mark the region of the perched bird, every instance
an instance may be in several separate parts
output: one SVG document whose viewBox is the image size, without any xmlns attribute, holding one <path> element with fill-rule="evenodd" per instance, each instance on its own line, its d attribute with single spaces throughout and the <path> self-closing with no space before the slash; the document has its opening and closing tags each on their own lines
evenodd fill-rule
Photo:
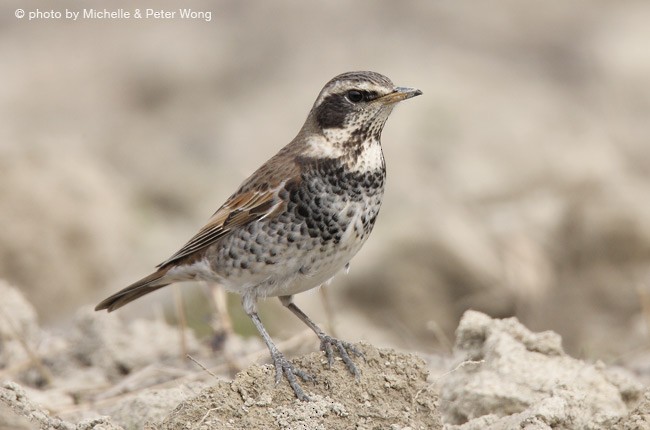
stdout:
<svg viewBox="0 0 650 430">
<path fill-rule="evenodd" d="M 386 172 L 380 140 L 382 129 L 396 103 L 423 94 L 419 89 L 397 87 L 386 77 L 373 71 L 343 73 L 330 80 L 321 91 L 297 136 L 242 183 L 238 190 L 221 206 L 202 229 L 177 252 L 158 266 L 155 272 L 102 301 L 95 309 L 112 311 L 144 295 L 175 282 L 198 280 L 218 283 L 228 291 L 242 295 L 242 305 L 267 345 L 275 368 L 277 384 L 285 376 L 298 399 L 309 400 L 295 377 L 308 381 L 312 377 L 296 367 L 278 350 L 257 314 L 256 305 L 258 298 L 277 296 L 284 305 L 317 334 L 331 367 L 336 351 L 352 374 L 358 377 L 359 373 L 350 355 L 360 355 L 353 345 L 327 335 L 292 302 L 293 295 L 320 286 L 345 267 L 366 241 L 373 227 L 382 201 Z"/>
</svg>

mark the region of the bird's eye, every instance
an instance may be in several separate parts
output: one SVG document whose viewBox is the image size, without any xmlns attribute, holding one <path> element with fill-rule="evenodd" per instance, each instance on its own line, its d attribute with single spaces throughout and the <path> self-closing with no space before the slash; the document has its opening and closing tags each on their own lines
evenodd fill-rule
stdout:
<svg viewBox="0 0 650 430">
<path fill-rule="evenodd" d="M 352 102 L 353 103 L 357 103 L 361 102 L 364 98 L 364 96 L 362 92 L 355 90 L 350 90 L 351 91 L 348 91 L 346 97 L 347 95 L 348 100 Z"/>
</svg>

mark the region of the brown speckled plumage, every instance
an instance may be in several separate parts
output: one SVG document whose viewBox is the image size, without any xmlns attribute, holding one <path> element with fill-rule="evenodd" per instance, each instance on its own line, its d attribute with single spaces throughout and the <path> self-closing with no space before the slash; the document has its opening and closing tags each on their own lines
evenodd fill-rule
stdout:
<svg viewBox="0 0 650 430">
<path fill-rule="evenodd" d="M 322 348 L 331 360 L 334 346 L 352 373 L 358 373 L 347 352 L 356 352 L 353 346 L 326 335 L 292 303 L 291 295 L 322 285 L 343 268 L 362 246 L 373 228 L 381 204 L 385 180 L 385 165 L 380 142 L 382 129 L 395 103 L 422 93 L 418 90 L 395 87 L 388 78 L 373 72 L 350 72 L 335 77 L 325 85 L 297 136 L 248 178 L 194 237 L 177 252 L 158 266 L 157 271 L 101 302 L 95 309 L 112 311 L 143 295 L 174 282 L 196 279 L 220 283 L 226 290 L 241 294 L 244 308 L 259 330 L 271 352 L 278 378 L 284 373 L 299 398 L 308 399 L 296 381 L 295 375 L 308 379 L 299 369 L 295 369 L 275 347 L 256 314 L 256 302 L 259 297 L 279 296 L 283 304 L 314 330 L 321 340 Z"/>
</svg>

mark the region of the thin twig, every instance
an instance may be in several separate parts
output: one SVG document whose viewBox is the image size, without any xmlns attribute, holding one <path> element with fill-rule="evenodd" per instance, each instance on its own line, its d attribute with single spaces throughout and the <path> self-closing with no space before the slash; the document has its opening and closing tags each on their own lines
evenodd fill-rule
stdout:
<svg viewBox="0 0 650 430">
<path fill-rule="evenodd" d="M 467 360 L 462 362 L 457 365 L 452 369 L 442 374 L 435 379 L 434 382 L 435 383 L 441 379 L 458 370 L 469 365 L 477 365 L 485 363 L 484 359 L 480 360 Z"/>
<path fill-rule="evenodd" d="M 208 409 L 208 410 L 196 426 L 198 428 L 200 427 L 207 418 L 211 412 L 221 409 L 222 408 L 218 407 L 216 408 L 212 408 Z"/>
<path fill-rule="evenodd" d="M 334 313 L 332 307 L 331 297 L 329 293 L 329 290 L 326 285 L 322 285 L 319 289 L 322 304 L 325 312 L 326 324 L 328 332 L 334 337 L 337 337 L 335 326 L 335 322 Z"/>
<path fill-rule="evenodd" d="M 186 354 L 186 357 L 203 369 L 206 372 L 216 379 L 218 379 L 217 375 L 208 369 L 201 363 L 190 355 L 191 354 Z"/>
<path fill-rule="evenodd" d="M 224 289 L 219 285 L 213 283 L 209 283 L 208 288 L 212 304 L 215 310 L 218 321 L 218 325 L 217 329 L 223 332 L 226 336 L 230 336 L 234 333 L 233 326 L 227 304 L 227 295 Z"/>
<path fill-rule="evenodd" d="M 486 360 L 471 361 L 473 360 L 467 360 L 462 362 L 457 365 L 452 369 L 440 375 L 432 382 L 422 389 L 418 390 L 413 398 L 412 403 L 415 403 L 418 397 L 422 392 L 427 391 L 437 384 L 439 380 L 460 369 L 466 366 L 471 365 L 476 365 L 483 364 Z"/>
</svg>

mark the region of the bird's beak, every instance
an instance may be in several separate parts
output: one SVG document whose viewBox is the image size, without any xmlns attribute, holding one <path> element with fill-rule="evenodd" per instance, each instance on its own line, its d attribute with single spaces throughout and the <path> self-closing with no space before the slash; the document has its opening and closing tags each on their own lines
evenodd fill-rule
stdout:
<svg viewBox="0 0 650 430">
<path fill-rule="evenodd" d="M 422 94 L 421 90 L 413 88 L 401 87 L 396 87 L 393 92 L 392 92 L 377 99 L 380 103 L 387 105 L 396 103 Z"/>
</svg>

